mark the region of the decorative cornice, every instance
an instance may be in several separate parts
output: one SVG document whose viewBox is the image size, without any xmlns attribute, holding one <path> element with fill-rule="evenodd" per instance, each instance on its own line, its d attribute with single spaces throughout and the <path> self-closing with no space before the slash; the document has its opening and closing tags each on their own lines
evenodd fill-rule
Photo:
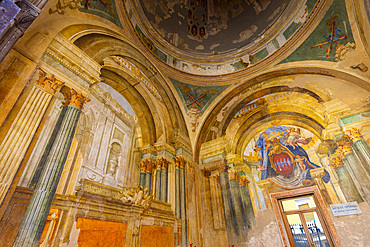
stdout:
<svg viewBox="0 0 370 247">
<path fill-rule="evenodd" d="M 89 83 L 94 84 L 100 82 L 100 74 L 101 66 L 87 55 L 78 47 L 76 46 L 70 41 L 63 36 L 58 34 L 51 43 L 47 49 L 46 53 L 79 76 Z"/>
<path fill-rule="evenodd" d="M 57 80 L 53 74 L 49 77 L 48 78 L 46 72 L 39 68 L 39 77 L 37 81 L 36 80 L 36 85 L 42 88 L 48 92 L 52 94 L 54 94 L 58 86 L 64 85 L 65 83 L 59 80 Z"/>
<path fill-rule="evenodd" d="M 140 152 L 144 155 L 146 154 L 150 154 L 155 156 L 156 154 L 156 148 L 152 145 L 148 144 L 139 148 Z"/>
<path fill-rule="evenodd" d="M 175 131 L 173 136 L 172 137 L 171 142 L 175 143 L 174 146 L 176 150 L 176 154 L 177 154 L 177 150 L 182 149 L 184 149 L 191 157 L 192 155 L 192 150 L 190 140 L 188 136 L 183 133 L 179 130 Z"/>
<path fill-rule="evenodd" d="M 151 94 L 155 96 L 158 100 L 162 101 L 162 98 L 155 86 L 152 83 L 140 69 L 139 69 L 133 64 L 127 60 L 121 57 L 117 56 L 109 56 L 111 57 L 104 58 L 104 66 L 109 66 L 117 68 L 121 70 L 127 74 L 132 78 L 134 79 L 136 83 L 142 82 Z"/>
<path fill-rule="evenodd" d="M 176 152 L 175 148 L 169 144 L 164 142 L 162 143 L 155 143 L 154 146 L 155 147 L 157 151 L 157 155 L 161 155 L 159 154 L 162 153 L 162 155 L 166 155 L 167 152 L 170 156 L 172 155 L 173 157 L 169 157 L 169 158 L 173 158 Z"/>
</svg>

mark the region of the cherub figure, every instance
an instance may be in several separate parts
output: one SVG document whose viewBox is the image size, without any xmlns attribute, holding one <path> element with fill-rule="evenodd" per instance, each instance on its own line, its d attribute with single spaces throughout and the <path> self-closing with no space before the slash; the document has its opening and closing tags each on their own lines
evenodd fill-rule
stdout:
<svg viewBox="0 0 370 247">
<path fill-rule="evenodd" d="M 307 158 L 305 156 L 301 156 L 297 155 L 295 157 L 295 161 L 298 163 L 302 170 L 303 171 L 305 171 L 306 170 L 306 166 L 304 162 L 307 162 L 308 164 Z"/>
<path fill-rule="evenodd" d="M 285 136 L 286 138 L 285 145 L 289 145 L 295 147 L 299 144 L 298 143 L 304 144 L 308 144 L 312 139 L 312 137 L 308 138 L 303 137 L 299 128 L 293 128 L 293 127 L 288 130 L 287 129 L 287 133 Z"/>
</svg>

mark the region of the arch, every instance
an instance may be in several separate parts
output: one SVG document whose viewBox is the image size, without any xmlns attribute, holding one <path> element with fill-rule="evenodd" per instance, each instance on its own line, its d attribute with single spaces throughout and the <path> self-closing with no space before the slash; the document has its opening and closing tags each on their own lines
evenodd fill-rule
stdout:
<svg viewBox="0 0 370 247">
<path fill-rule="evenodd" d="M 152 102 L 147 104 L 148 105 L 157 129 L 156 140 L 160 137 L 162 133 L 165 133 L 165 141 L 169 143 L 175 131 L 179 131 L 188 136 L 187 128 L 186 126 L 184 117 L 180 114 L 176 114 L 176 112 L 180 112 L 180 108 L 171 89 L 167 84 L 167 80 L 165 78 L 157 69 L 137 48 L 125 40 L 103 34 L 90 33 L 76 39 L 74 43 L 100 64 L 104 63 L 104 59 L 110 56 L 118 56 L 126 59 L 137 67 L 150 81 L 156 89 L 161 97 L 163 104 L 156 103 L 156 100 L 149 101 L 151 96 L 143 90 L 140 90 L 141 85 L 135 86 L 137 92 L 143 96 L 145 100 Z M 104 66 L 104 70 L 110 70 L 117 74 L 132 86 L 135 85 L 135 80 L 128 75 L 116 68 L 115 69 Z M 128 95 L 126 94 L 125 98 L 127 99 Z M 168 128 L 168 126 L 172 126 L 172 128 Z M 121 90 L 116 90 L 120 92 Z M 132 105 L 132 100 L 130 102 Z"/>
<path fill-rule="evenodd" d="M 360 89 L 366 91 L 370 91 L 370 85 L 365 78 L 331 67 L 325 67 L 329 64 L 324 62 L 324 66 L 320 67 L 301 63 L 293 63 L 286 65 L 284 64 L 285 67 L 280 66 L 262 73 L 260 73 L 251 78 L 244 79 L 244 81 L 236 86 L 227 90 L 217 101 L 213 102 L 208 111 L 212 113 L 207 115 L 200 124 L 194 146 L 194 158 L 197 163 L 199 160 L 199 154 L 202 143 L 225 135 L 227 129 L 234 115 L 244 106 L 248 103 L 272 93 L 283 92 L 297 92 L 305 94 L 313 98 L 319 103 L 324 103 L 333 99 L 333 96 L 328 92 L 309 84 L 290 87 L 289 86 L 293 79 L 302 76 L 322 76 L 323 78 L 338 79 L 350 85 L 355 85 Z M 210 137 L 211 127 L 215 127 L 218 131 L 217 135 Z M 322 113 L 318 113 L 323 121 L 327 121 L 324 118 Z M 222 121 L 217 121 L 217 116 L 222 115 Z M 322 126 L 326 125 L 321 121 L 314 120 Z"/>
</svg>

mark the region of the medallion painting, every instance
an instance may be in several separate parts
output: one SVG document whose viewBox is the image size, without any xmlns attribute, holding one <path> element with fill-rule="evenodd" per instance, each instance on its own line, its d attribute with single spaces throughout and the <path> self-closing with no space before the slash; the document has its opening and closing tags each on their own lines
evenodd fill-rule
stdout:
<svg viewBox="0 0 370 247">
<path fill-rule="evenodd" d="M 261 180 L 268 180 L 281 188 L 288 189 L 305 186 L 310 186 L 314 184 L 309 171 L 316 168 L 320 168 L 320 166 L 312 162 L 308 154 L 305 149 L 313 142 L 313 136 L 308 136 L 312 133 L 294 126 L 277 126 L 275 127 L 270 127 L 261 133 L 256 142 L 255 151 L 257 152 L 259 163 L 259 169 L 261 172 Z M 330 178 L 329 174 L 325 169 L 325 174 L 322 178 L 325 183 L 329 182 Z"/>
</svg>

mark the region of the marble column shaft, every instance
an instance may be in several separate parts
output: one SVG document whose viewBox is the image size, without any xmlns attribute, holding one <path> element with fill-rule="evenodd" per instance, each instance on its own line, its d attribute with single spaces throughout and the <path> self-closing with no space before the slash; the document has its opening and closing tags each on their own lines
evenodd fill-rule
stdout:
<svg viewBox="0 0 370 247">
<path fill-rule="evenodd" d="M 40 87 L 35 85 L 32 89 L 30 93 L 16 117 L 4 139 L 0 145 L 0 203 L 2 203 L 7 192 L 27 150 L 37 129 L 48 106 L 54 94 Z"/>
<path fill-rule="evenodd" d="M 33 247 L 38 245 L 46 219 L 48 213 L 50 209 L 65 162 L 67 158 L 70 147 L 81 112 L 81 110 L 75 107 L 70 105 L 67 109 L 63 120 L 48 157 L 40 178 L 39 182 L 38 182 L 24 218 L 17 236 L 15 242 L 13 243 L 13 247 L 21 247 L 26 246 Z"/>
<path fill-rule="evenodd" d="M 180 196 L 180 170 L 177 166 L 175 169 L 175 188 L 176 186 L 175 190 L 176 208 L 175 215 L 177 218 L 181 218 L 181 213 Z"/>
<path fill-rule="evenodd" d="M 159 168 L 158 168 L 157 166 L 156 173 L 156 177 L 155 194 L 155 200 L 161 200 L 161 172 L 162 172 L 159 166 Z"/>
<path fill-rule="evenodd" d="M 255 222 L 255 217 L 254 212 L 250 195 L 249 188 L 248 186 L 244 185 L 240 187 L 241 192 L 241 196 L 244 204 L 245 206 L 246 212 L 248 216 L 249 223 L 250 223 L 249 225 L 251 228 L 250 224 L 251 224 L 255 225 L 256 221 Z"/>
<path fill-rule="evenodd" d="M 38 182 L 44 166 L 56 137 L 59 129 L 64 118 L 67 108 L 66 106 L 62 106 L 61 111 L 54 127 L 51 135 L 46 146 L 42 156 L 37 166 L 30 183 L 28 187 L 33 189 L 36 187 L 37 183 Z"/>
<path fill-rule="evenodd" d="M 353 143 L 352 147 L 356 155 L 361 161 L 366 171 L 368 176 L 370 176 L 370 150 L 369 146 L 366 141 L 362 138 L 362 139 L 357 140 Z"/>
<path fill-rule="evenodd" d="M 167 183 L 167 169 L 164 167 L 162 167 L 161 178 L 161 191 L 160 200 L 164 202 L 167 202 L 167 186 L 168 188 Z"/>
<path fill-rule="evenodd" d="M 181 223 L 182 229 L 181 227 L 182 235 L 182 247 L 187 247 L 187 232 L 186 213 L 186 203 L 185 176 L 185 169 L 184 167 L 180 167 L 180 193 L 181 213 Z"/>
<path fill-rule="evenodd" d="M 140 172 L 140 177 L 139 186 L 145 187 L 146 181 L 146 172 Z"/>
<path fill-rule="evenodd" d="M 232 210 L 234 211 L 237 224 L 238 238 L 238 243 L 245 242 L 249 228 L 249 220 L 247 216 L 241 196 L 240 189 L 239 180 L 238 182 L 235 178 L 229 180 L 232 203 L 233 207 Z"/>
<path fill-rule="evenodd" d="M 146 178 L 145 182 L 146 180 L 145 184 L 145 188 L 148 188 L 148 192 L 150 196 L 151 192 L 151 188 L 152 172 L 150 171 L 146 171 L 146 175 L 145 180 Z"/>
<path fill-rule="evenodd" d="M 353 181 L 355 184 L 361 196 L 366 202 L 370 203 L 370 177 L 368 177 L 365 169 L 357 158 L 353 152 L 345 154 L 345 158 L 343 159 L 344 165 L 345 163 L 346 168 L 351 176 Z"/>
<path fill-rule="evenodd" d="M 347 202 L 355 201 L 359 202 L 363 202 L 363 199 L 362 199 L 360 194 L 357 189 L 355 184 L 352 179 L 350 175 L 350 172 L 344 167 L 346 166 L 341 166 L 337 168 L 336 172 L 339 178 L 339 181 L 340 187 L 344 195 Z"/>
<path fill-rule="evenodd" d="M 225 218 L 226 228 L 228 239 L 229 244 L 235 244 L 235 240 L 237 235 L 238 230 L 237 229 L 237 223 L 235 219 L 231 197 L 230 186 L 229 181 L 229 177 L 227 172 L 220 172 L 220 176 L 221 190 L 223 202 L 224 210 L 224 214 Z"/>
</svg>

